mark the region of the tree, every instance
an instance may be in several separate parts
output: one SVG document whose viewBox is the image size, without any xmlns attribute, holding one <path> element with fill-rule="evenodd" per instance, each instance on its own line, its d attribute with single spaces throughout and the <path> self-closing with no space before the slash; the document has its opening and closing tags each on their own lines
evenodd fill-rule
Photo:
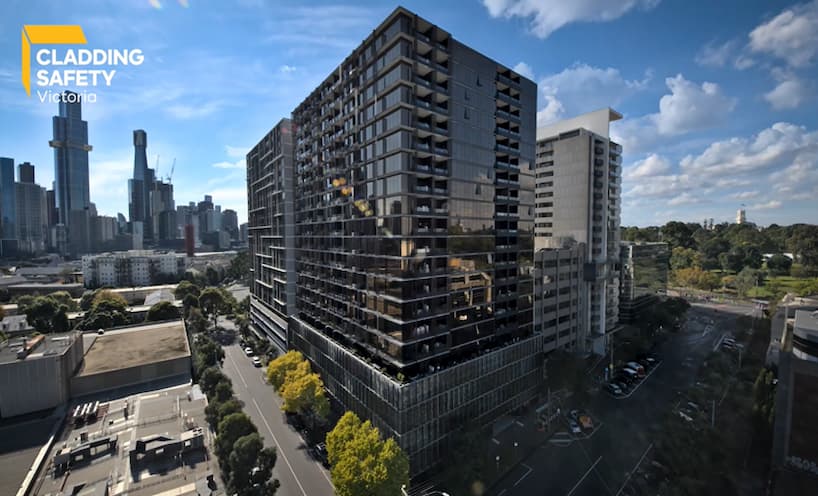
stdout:
<svg viewBox="0 0 818 496">
<path fill-rule="evenodd" d="M 332 466 L 331 473 L 333 484 L 339 496 L 391 496 L 400 493 L 400 487 L 409 482 L 409 463 L 408 458 L 392 438 L 383 441 L 378 430 L 368 421 L 361 423 L 360 419 L 352 412 L 346 412 L 326 438 L 328 457 Z"/>
<path fill-rule="evenodd" d="M 161 301 L 151 306 L 146 315 L 145 322 L 152 322 L 176 319 L 180 318 L 180 314 L 179 309 L 170 302 L 166 301 Z"/>
<path fill-rule="evenodd" d="M 248 416 L 240 412 L 227 415 L 219 423 L 217 429 L 216 447 L 217 455 L 222 463 L 227 461 L 235 443 L 241 437 L 257 432 L 257 430 Z M 225 464 L 228 468 L 227 472 L 229 477 L 229 464 Z"/>
<path fill-rule="evenodd" d="M 727 272 L 739 272 L 744 267 L 744 256 L 741 252 L 731 251 L 725 253 L 721 253 L 718 258 L 720 264 L 723 270 Z"/>
<path fill-rule="evenodd" d="M 82 296 L 80 302 L 80 308 L 82 311 L 86 311 L 90 310 L 93 300 L 96 295 L 96 291 L 85 291 Z"/>
<path fill-rule="evenodd" d="M 268 364 L 267 371 L 267 380 L 278 392 L 282 387 L 288 373 L 297 369 L 300 364 L 305 363 L 309 364 L 301 353 L 295 350 L 291 350 L 273 360 Z"/>
<path fill-rule="evenodd" d="M 277 459 L 277 452 L 275 447 L 269 447 L 261 450 L 258 456 L 258 460 L 257 469 L 252 476 L 252 481 L 254 485 L 254 494 L 261 496 L 274 496 L 279 486 L 279 480 L 272 478 L 272 472 Z"/>
<path fill-rule="evenodd" d="M 304 361 L 294 370 L 289 371 L 281 388 L 280 393 L 283 400 L 282 410 L 286 412 L 312 416 L 320 420 L 324 420 L 329 412 L 329 402 L 325 395 L 323 382 L 317 373 L 310 372 L 309 362 Z"/>
<path fill-rule="evenodd" d="M 703 268 L 709 270 L 720 268 L 719 256 L 723 253 L 730 251 L 730 242 L 721 237 L 713 237 L 699 245 L 702 258 L 702 264 Z"/>
<path fill-rule="evenodd" d="M 200 287 L 191 282 L 187 280 L 182 280 L 177 286 L 174 291 L 174 295 L 176 299 L 180 300 L 184 300 L 188 295 L 191 295 L 198 299 L 201 291 Z"/>
<path fill-rule="evenodd" d="M 54 331 L 54 320 L 59 312 L 60 308 L 55 300 L 47 296 L 39 296 L 34 298 L 31 304 L 27 305 L 24 312 L 26 316 L 28 324 L 32 326 L 35 330 L 43 332 L 50 332 Z"/>
<path fill-rule="evenodd" d="M 263 445 L 261 438 L 258 433 L 254 432 L 237 439 L 229 456 L 228 461 L 230 477 L 229 485 L 231 489 L 231 493 L 245 494 L 252 486 L 252 482 L 251 478 L 256 465 L 257 460 Z"/>
<path fill-rule="evenodd" d="M 228 415 L 242 411 L 242 405 L 236 398 L 231 398 L 222 403 L 215 401 L 210 401 L 205 409 L 205 414 L 207 422 L 215 429 L 218 425 L 220 421 Z"/>
<path fill-rule="evenodd" d="M 199 308 L 191 308 L 189 312 L 188 319 L 188 323 L 190 328 L 192 332 L 197 333 L 203 333 L 207 328 L 207 321 Z"/>
<path fill-rule="evenodd" d="M 64 305 L 68 312 L 74 312 L 79 310 L 79 306 L 67 291 L 57 291 L 49 294 L 48 296 L 56 301 L 58 305 Z"/>
<path fill-rule="evenodd" d="M 818 295 L 818 279 L 814 279 L 810 281 L 804 281 L 800 283 L 797 287 L 797 292 L 798 296 L 805 297 L 809 296 Z"/>
<path fill-rule="evenodd" d="M 113 309 L 124 312 L 127 310 L 128 304 L 124 297 L 117 293 L 106 289 L 97 292 L 92 301 L 91 310 L 98 308 L 101 306 L 107 309 Z"/>
<path fill-rule="evenodd" d="M 247 284 L 249 280 L 251 265 L 249 254 L 247 251 L 242 251 L 236 255 L 231 262 L 231 263 L 226 272 L 226 277 Z"/>
<path fill-rule="evenodd" d="M 207 368 L 217 366 L 224 358 L 224 350 L 220 345 L 205 335 L 197 335 L 194 341 L 194 366 L 197 370 L 202 371 Z"/>
<path fill-rule="evenodd" d="M 205 272 L 205 276 L 207 283 L 211 286 L 216 286 L 220 283 L 222 279 L 220 274 L 218 270 L 212 266 L 208 265 Z"/>
<path fill-rule="evenodd" d="M 220 403 L 223 403 L 229 400 L 233 397 L 233 393 L 232 384 L 228 378 L 225 375 L 224 378 L 218 382 L 214 388 L 213 396 L 213 400 Z"/>
<path fill-rule="evenodd" d="M 206 314 L 211 315 L 213 319 L 214 329 L 217 325 L 217 319 L 225 304 L 225 299 L 223 293 L 218 288 L 208 287 L 202 291 L 199 297 L 199 304 Z"/>
<path fill-rule="evenodd" d="M 669 247 L 672 249 L 676 247 L 691 248 L 695 248 L 695 242 L 692 236 L 693 232 L 687 224 L 676 221 L 671 221 L 661 228 L 662 241 L 668 243 Z"/>
<path fill-rule="evenodd" d="M 203 392 L 209 397 L 214 395 L 216 386 L 220 383 L 229 381 L 231 380 L 216 367 L 209 367 L 203 371 L 199 379 L 199 385 Z"/>
<path fill-rule="evenodd" d="M 792 264 L 792 260 L 788 257 L 782 254 L 774 254 L 767 262 L 767 268 L 772 275 L 789 275 Z"/>
<path fill-rule="evenodd" d="M 734 282 L 738 296 L 743 298 L 748 293 L 750 289 L 756 286 L 760 283 L 760 271 L 745 266 L 737 275 Z"/>
<path fill-rule="evenodd" d="M 675 270 L 694 267 L 701 268 L 701 257 L 699 253 L 693 249 L 680 247 L 674 247 L 669 261 L 671 269 Z"/>
</svg>

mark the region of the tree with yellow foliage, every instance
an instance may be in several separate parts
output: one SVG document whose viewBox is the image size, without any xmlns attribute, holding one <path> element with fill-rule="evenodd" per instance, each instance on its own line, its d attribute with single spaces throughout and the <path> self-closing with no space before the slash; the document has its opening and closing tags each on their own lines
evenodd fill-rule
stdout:
<svg viewBox="0 0 818 496">
<path fill-rule="evenodd" d="M 300 352 L 292 350 L 284 354 L 279 356 L 268 364 L 267 371 L 267 381 L 273 386 L 276 391 L 280 391 L 285 381 L 288 372 L 293 371 L 302 363 L 307 362 Z"/>
<path fill-rule="evenodd" d="M 409 483 L 409 460 L 393 438 L 382 440 L 379 431 L 368 421 L 362 422 L 353 412 L 346 412 L 326 438 L 328 459 L 331 465 L 331 477 L 338 496 L 392 496 L 400 493 L 401 486 Z"/>
</svg>

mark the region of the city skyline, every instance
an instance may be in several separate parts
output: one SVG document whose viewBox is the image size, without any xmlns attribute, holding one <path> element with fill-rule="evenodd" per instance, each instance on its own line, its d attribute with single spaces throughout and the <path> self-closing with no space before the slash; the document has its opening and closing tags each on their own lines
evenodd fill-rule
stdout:
<svg viewBox="0 0 818 496">
<path fill-rule="evenodd" d="M 612 136 L 624 145 L 622 225 L 659 225 L 670 219 L 730 221 L 741 204 L 746 204 L 748 222 L 787 224 L 810 221 L 810 198 L 818 192 L 818 175 L 815 170 L 818 118 L 807 110 L 814 96 L 815 43 L 791 43 L 815 30 L 818 2 L 790 3 L 788 7 L 729 3 L 681 6 L 657 2 L 630 2 L 626 6 L 569 11 L 545 2 L 486 2 L 439 10 L 432 2 L 405 2 L 405 6 L 421 15 L 436 18 L 464 40 L 495 59 L 508 61 L 537 82 L 539 125 L 610 105 L 623 112 L 624 119 L 612 126 Z M 0 94 L 5 102 L 2 119 L 17 123 L 0 140 L 0 154 L 38 166 L 38 182 L 48 188 L 53 178 L 53 156 L 47 144 L 54 105 L 25 97 L 19 82 L 19 28 L 26 23 L 80 23 L 87 34 L 90 47 L 138 46 L 146 54 L 145 64 L 126 70 L 111 88 L 99 88 L 99 101 L 82 108 L 94 149 L 90 157 L 91 197 L 101 214 L 127 213 L 127 181 L 133 168 L 132 129 L 144 129 L 153 136 L 147 163 L 163 177 L 177 158 L 173 195 L 182 203 L 210 193 L 246 221 L 244 156 L 254 141 L 302 100 L 344 53 L 349 53 L 395 5 L 315 7 L 244 1 L 226 15 L 224 27 L 213 24 L 220 8 L 203 9 L 185 2 L 144 2 L 105 6 L 77 4 L 69 13 L 14 6 L 0 25 L 4 35 L 0 49 L 8 62 L 0 67 Z M 115 29 L 115 18 L 133 18 L 127 29 Z M 307 26 L 319 26 L 322 36 L 304 36 Z M 607 49 L 603 54 L 593 46 L 604 37 Z M 204 40 L 197 36 L 203 29 L 215 34 Z M 235 39 L 235 45 L 224 46 L 220 39 Z M 720 22 L 729 13 L 730 25 Z"/>
</svg>

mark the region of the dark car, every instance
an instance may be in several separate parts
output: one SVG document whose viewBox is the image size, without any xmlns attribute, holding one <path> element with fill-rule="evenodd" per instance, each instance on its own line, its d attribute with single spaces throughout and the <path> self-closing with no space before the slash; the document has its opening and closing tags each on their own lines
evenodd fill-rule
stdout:
<svg viewBox="0 0 818 496">
<path fill-rule="evenodd" d="M 610 384 L 612 384 L 617 387 L 621 390 L 626 393 L 631 389 L 631 386 L 623 381 L 615 380 Z"/>
<path fill-rule="evenodd" d="M 313 449 L 313 454 L 314 452 L 316 458 L 325 468 L 329 468 L 328 455 L 325 443 L 320 443 L 315 445 Z"/>
</svg>

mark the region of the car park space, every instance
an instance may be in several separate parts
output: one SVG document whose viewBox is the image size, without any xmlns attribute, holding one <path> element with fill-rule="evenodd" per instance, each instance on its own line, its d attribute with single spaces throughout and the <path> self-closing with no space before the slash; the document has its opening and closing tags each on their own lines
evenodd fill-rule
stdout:
<svg viewBox="0 0 818 496">
<path fill-rule="evenodd" d="M 661 363 L 658 357 L 652 354 L 641 354 L 626 362 L 622 366 L 615 370 L 611 378 L 604 386 L 604 390 L 610 395 L 618 399 L 622 399 L 630 397 L 636 390 L 653 372 Z"/>
</svg>

